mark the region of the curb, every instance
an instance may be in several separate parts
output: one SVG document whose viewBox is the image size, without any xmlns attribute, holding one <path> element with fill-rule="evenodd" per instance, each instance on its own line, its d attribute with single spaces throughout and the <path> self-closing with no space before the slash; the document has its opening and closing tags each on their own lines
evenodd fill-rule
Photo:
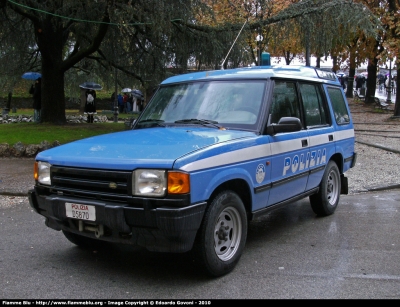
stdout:
<svg viewBox="0 0 400 307">
<path fill-rule="evenodd" d="M 391 152 L 395 153 L 400 154 L 400 150 L 390 148 L 386 147 L 376 144 L 369 143 L 361 141 L 356 140 L 355 142 L 365 145 L 381 149 Z"/>
<path fill-rule="evenodd" d="M 1 193 L 0 191 L 0 196 L 4 196 L 19 197 L 28 197 L 28 192 L 12 192 L 2 191 Z M 33 186 L 32 187 L 33 189 Z"/>
</svg>

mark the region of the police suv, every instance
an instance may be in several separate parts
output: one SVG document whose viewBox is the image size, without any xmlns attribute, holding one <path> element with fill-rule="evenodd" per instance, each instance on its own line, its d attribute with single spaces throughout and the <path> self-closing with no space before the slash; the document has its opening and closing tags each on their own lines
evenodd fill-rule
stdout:
<svg viewBox="0 0 400 307">
<path fill-rule="evenodd" d="M 348 183 L 344 173 L 355 164 L 356 158 L 353 122 L 343 90 L 335 74 L 310 67 L 298 66 L 261 66 L 236 69 L 198 72 L 171 77 L 162 82 L 146 107 L 130 130 L 87 138 L 44 151 L 35 156 L 35 186 L 29 193 L 30 204 L 36 212 L 45 217 L 46 226 L 62 232 L 68 240 L 79 246 L 90 247 L 107 241 L 138 245 L 156 252 L 181 253 L 191 251 L 207 273 L 213 276 L 220 276 L 233 270 L 244 250 L 249 222 L 273 209 L 308 196 L 315 215 L 324 216 L 333 214 L 338 205 L 340 196 L 348 193 Z"/>
</svg>

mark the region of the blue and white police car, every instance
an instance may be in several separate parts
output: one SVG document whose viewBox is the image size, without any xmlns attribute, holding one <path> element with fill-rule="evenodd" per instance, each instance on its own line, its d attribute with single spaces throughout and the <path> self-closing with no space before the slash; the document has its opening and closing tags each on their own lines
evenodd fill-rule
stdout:
<svg viewBox="0 0 400 307">
<path fill-rule="evenodd" d="M 334 73 L 303 66 L 261 66 L 236 69 L 198 72 L 171 77 L 162 82 L 146 107 L 135 122 L 131 130 L 88 138 L 43 151 L 35 157 L 35 186 L 29 193 L 30 205 L 45 218 L 46 226 L 64 233 L 67 239 L 79 246 L 91 246 L 109 241 L 142 246 L 151 251 L 178 253 L 192 251 L 207 273 L 213 276 L 220 276 L 232 271 L 242 255 L 246 242 L 248 222 L 280 206 L 288 205 L 302 198 L 309 197 L 312 210 L 319 216 L 332 215 L 338 206 L 340 195 L 348 192 L 348 183 L 344 173 L 355 165 L 356 158 L 353 122 L 343 90 Z"/>
</svg>

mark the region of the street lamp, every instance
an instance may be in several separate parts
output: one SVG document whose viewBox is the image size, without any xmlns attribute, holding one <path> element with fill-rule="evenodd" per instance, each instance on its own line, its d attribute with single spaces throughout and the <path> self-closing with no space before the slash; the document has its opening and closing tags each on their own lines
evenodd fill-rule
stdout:
<svg viewBox="0 0 400 307">
<path fill-rule="evenodd" d="M 391 66 L 392 60 L 390 56 L 390 53 L 389 55 L 389 81 L 387 89 L 387 98 L 386 103 L 390 104 L 391 102 L 392 83 Z"/>
<path fill-rule="evenodd" d="M 258 34 L 256 38 L 257 44 L 257 66 L 261 66 L 261 43 L 263 39 L 263 36 L 260 34 Z"/>
<path fill-rule="evenodd" d="M 114 43 L 112 44 L 114 60 L 115 61 L 114 66 L 114 78 L 115 83 L 114 96 L 114 103 L 113 101 L 114 107 L 114 123 L 117 123 L 118 121 L 118 88 L 117 75 L 118 71 L 116 65 L 117 58 L 116 55 Z"/>
<path fill-rule="evenodd" d="M 118 88 L 117 79 L 117 69 L 115 66 L 115 89 L 114 94 L 115 92 L 114 99 L 114 122 L 117 123 L 118 121 L 118 96 L 117 92 Z"/>
</svg>

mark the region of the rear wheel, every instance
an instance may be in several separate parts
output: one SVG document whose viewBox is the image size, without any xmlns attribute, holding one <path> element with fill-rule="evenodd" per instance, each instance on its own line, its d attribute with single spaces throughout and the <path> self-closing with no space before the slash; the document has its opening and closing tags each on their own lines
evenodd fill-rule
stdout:
<svg viewBox="0 0 400 307">
<path fill-rule="evenodd" d="M 228 273 L 234 269 L 240 258 L 244 248 L 247 236 L 247 215 L 242 201 L 238 195 L 231 191 L 224 191 L 215 197 L 206 211 L 194 248 L 196 257 L 210 275 L 215 276 L 221 276 Z"/>
<path fill-rule="evenodd" d="M 317 215 L 322 216 L 327 216 L 333 214 L 337 207 L 339 202 L 340 196 L 341 184 L 340 173 L 338 168 L 335 162 L 329 161 L 320 184 L 318 193 L 310 196 L 310 201 L 312 209 Z"/>
</svg>

